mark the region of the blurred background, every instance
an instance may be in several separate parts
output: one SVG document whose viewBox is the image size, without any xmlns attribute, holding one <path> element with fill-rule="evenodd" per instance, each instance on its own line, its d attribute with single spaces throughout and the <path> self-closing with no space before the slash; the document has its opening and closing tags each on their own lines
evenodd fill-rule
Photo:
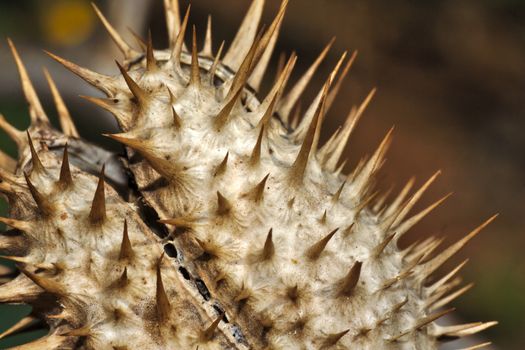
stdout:
<svg viewBox="0 0 525 350">
<path fill-rule="evenodd" d="M 463 322 L 499 320 L 500 324 L 479 336 L 494 341 L 494 349 L 525 349 L 525 210 L 523 204 L 525 194 L 525 0 L 430 0 L 417 2 L 408 0 L 292 0 L 281 33 L 274 64 L 280 52 L 290 54 L 295 49 L 299 57 L 294 80 L 308 67 L 332 36 L 338 37 L 331 53 L 316 75 L 316 81 L 302 99 L 304 105 L 309 102 L 344 50 L 359 50 L 358 58 L 329 116 L 324 131 L 325 139 L 343 122 L 351 106 L 360 102 L 374 86 L 379 90 L 347 147 L 348 172 L 363 155 L 372 153 L 390 126 L 395 125 L 394 141 L 379 179 L 379 187 L 397 190 L 414 174 L 419 185 L 440 168 L 444 173 L 420 202 L 420 209 L 452 190 L 454 196 L 413 229 L 406 237 L 406 242 L 432 235 L 446 236 L 445 246 L 452 243 L 494 213 L 501 213 L 500 217 L 460 253 L 447 267 L 453 267 L 468 255 L 470 259 L 462 274 L 466 282 L 475 281 L 476 287 L 454 303 L 458 310 L 454 317 Z M 61 68 L 40 50 L 44 48 L 80 64 L 105 73 L 116 73 L 114 58 L 121 58 L 95 17 L 89 2 L 82 0 L 0 1 L 0 35 L 14 40 L 28 68 L 47 110 L 54 116 L 54 111 L 42 71 L 43 65 L 49 68 L 70 107 L 81 134 L 87 139 L 112 147 L 100 134 L 114 130 L 115 126 L 110 116 L 79 98 L 79 94 L 96 93 L 79 79 Z M 157 49 L 167 46 L 161 0 L 100 0 L 96 2 L 111 21 L 131 43 L 135 42 L 130 29 L 144 37 L 150 27 Z M 191 21 L 196 24 L 202 41 L 207 14 L 213 14 L 215 50 L 222 39 L 231 42 L 250 0 L 193 0 Z M 0 112 L 20 129 L 28 125 L 28 116 L 14 65 L 5 40 L 0 41 Z M 0 332 L 6 329 L 22 315 L 29 313 L 28 307 L 4 306 L 0 308 Z M 267 0 L 264 21 L 267 25 L 279 6 L 278 0 Z M 0 132 L 0 147 L 15 155 L 14 144 Z M 11 340 L 0 340 L 0 348 L 6 348 L 27 339 L 27 335 L 20 335 Z M 5 203 L 0 203 L 0 211 L 5 213 Z M 43 333 L 36 332 L 28 335 L 35 338 Z M 185 8 L 188 2 L 181 0 L 181 8 Z"/>
</svg>

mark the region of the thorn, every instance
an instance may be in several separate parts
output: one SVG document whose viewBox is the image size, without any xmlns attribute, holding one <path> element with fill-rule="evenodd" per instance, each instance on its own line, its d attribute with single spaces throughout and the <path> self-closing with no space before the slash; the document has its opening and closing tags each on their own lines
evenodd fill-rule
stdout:
<svg viewBox="0 0 525 350">
<path fill-rule="evenodd" d="M 275 252 L 275 247 L 273 241 L 273 229 L 270 229 L 267 236 L 262 252 L 261 257 L 263 261 L 268 260 L 269 260 L 274 256 Z"/>
<path fill-rule="evenodd" d="M 352 267 L 347 275 L 342 279 L 340 283 L 339 296 L 351 296 L 359 280 L 360 274 L 361 272 L 362 262 L 356 261 Z"/>
<path fill-rule="evenodd" d="M 258 45 L 260 41 L 261 34 L 258 34 L 255 39 L 250 49 L 244 58 L 233 79 L 231 82 L 231 85 L 227 95 L 226 99 L 230 98 L 231 96 L 235 94 L 245 86 L 253 68 L 253 62 L 257 49 Z"/>
<path fill-rule="evenodd" d="M 259 91 L 260 86 L 265 74 L 270 61 L 277 42 L 282 21 L 280 21 L 277 26 L 273 32 L 271 37 L 268 42 L 265 49 L 252 72 L 247 84 L 250 85 L 255 91 Z"/>
<path fill-rule="evenodd" d="M 264 125 L 262 125 L 260 129 L 258 137 L 255 145 L 252 151 L 249 162 L 250 166 L 255 167 L 259 165 L 261 156 L 262 140 L 264 133 Z"/>
<path fill-rule="evenodd" d="M 38 155 L 34 147 L 29 130 L 26 131 L 27 135 L 28 142 L 30 149 L 32 161 L 32 172 L 34 172 L 38 174 L 41 174 L 45 172 L 45 168 L 44 168 Z"/>
<path fill-rule="evenodd" d="M 356 176 L 354 180 L 354 185 L 357 189 L 357 193 L 362 193 L 373 179 L 373 174 L 381 167 L 384 156 L 391 142 L 394 128 L 393 126 L 387 133 L 381 142 L 377 149 L 369 160 L 365 163 L 363 163 L 364 167 L 362 169 L 356 168 L 359 172 Z"/>
<path fill-rule="evenodd" d="M 224 315 L 222 314 L 220 314 L 212 323 L 210 326 L 201 333 L 201 339 L 206 341 L 210 340 L 213 336 L 215 332 L 215 331 L 218 327 L 218 326 Z"/>
<path fill-rule="evenodd" d="M 436 291 L 446 283 L 459 272 L 460 269 L 467 263 L 469 259 L 466 259 L 443 277 L 441 279 L 434 283 L 426 289 L 429 295 L 436 293 Z"/>
<path fill-rule="evenodd" d="M 68 152 L 68 144 L 66 143 L 64 148 L 63 155 L 62 163 L 59 180 L 59 184 L 62 189 L 64 189 L 68 188 L 73 185 L 73 181 L 70 168 Z"/>
<path fill-rule="evenodd" d="M 152 168 L 165 178 L 170 181 L 177 179 L 178 175 L 178 170 L 172 162 L 168 161 L 161 157 L 157 156 L 157 153 L 143 140 L 130 138 L 126 137 L 121 134 L 106 134 L 102 135 L 117 141 L 128 147 L 129 147 L 140 153 L 149 163 Z"/>
<path fill-rule="evenodd" d="M 117 61 L 115 61 L 128 87 L 137 101 L 139 105 L 140 105 L 144 104 L 147 100 L 147 95 L 145 91 L 131 78 L 125 68 Z"/>
<path fill-rule="evenodd" d="M 381 325 L 388 320 L 397 314 L 403 306 L 407 304 L 408 300 L 408 297 L 405 297 L 405 299 L 399 303 L 394 305 L 391 310 L 387 312 L 386 316 L 385 316 L 377 321 L 376 323 L 376 327 Z"/>
<path fill-rule="evenodd" d="M 1 333 L 0 335 L 0 339 L 4 339 L 8 336 L 13 335 L 31 328 L 37 323 L 41 322 L 40 321 L 39 319 L 33 316 L 27 316 L 21 319 L 8 329 Z"/>
<path fill-rule="evenodd" d="M 54 212 L 54 206 L 48 201 L 47 197 L 41 194 L 35 187 L 30 180 L 28 175 L 24 171 L 24 176 L 29 190 L 42 215 L 46 217 L 51 216 Z"/>
<path fill-rule="evenodd" d="M 44 50 L 44 52 L 56 61 L 91 85 L 98 89 L 104 93 L 108 96 L 112 96 L 118 88 L 115 84 L 113 77 L 108 76 L 94 72 L 90 70 L 79 66 L 71 62 L 49 52 Z"/>
<path fill-rule="evenodd" d="M 290 174 L 292 182 L 296 184 L 302 182 L 306 169 L 310 155 L 314 151 L 315 143 L 319 131 L 320 133 L 321 116 L 323 112 L 324 104 L 324 98 L 322 98 L 319 103 L 317 109 L 311 122 L 305 137 L 298 155 L 291 168 Z M 326 97 L 326 93 L 329 85 L 325 84 L 323 96 Z"/>
<path fill-rule="evenodd" d="M 97 187 L 92 204 L 91 210 L 89 216 L 89 221 L 93 224 L 99 224 L 103 223 L 106 219 L 106 214 L 105 191 L 105 164 L 101 171 Z"/>
<path fill-rule="evenodd" d="M 311 260 L 317 260 L 320 256 L 323 251 L 330 240 L 335 234 L 339 229 L 340 228 L 336 228 L 323 238 L 319 241 L 310 247 L 305 253 L 306 257 L 307 257 Z"/>
<path fill-rule="evenodd" d="M 396 229 L 400 236 L 404 235 L 404 234 L 425 217 L 432 211 L 439 206 L 453 194 L 449 193 L 417 214 L 416 214 L 399 225 Z"/>
<path fill-rule="evenodd" d="M 288 124 L 293 131 L 294 132 L 296 132 L 301 118 L 302 106 L 301 101 L 298 101 L 295 108 L 292 111 L 291 116 L 289 119 L 289 124 Z"/>
<path fill-rule="evenodd" d="M 370 92 L 357 110 L 357 111 L 352 110 L 348 116 L 341 133 L 337 139 L 335 149 L 328 160 L 326 164 L 327 168 L 333 171 L 336 167 L 342 155 L 350 137 L 352 133 L 360 119 L 364 111 L 372 99 L 375 94 L 376 90 L 374 87 Z"/>
<path fill-rule="evenodd" d="M 174 48 L 177 35 L 180 31 L 181 26 L 180 21 L 180 17 L 179 4 L 178 0 L 164 0 L 164 13 L 165 11 L 167 29 L 170 46 L 170 48 Z"/>
<path fill-rule="evenodd" d="M 417 330 L 429 324 L 445 315 L 455 311 L 455 308 L 449 308 L 451 309 L 444 310 L 434 314 L 425 317 L 417 322 L 417 324 L 412 329 Z"/>
<path fill-rule="evenodd" d="M 268 29 L 264 34 L 261 39 L 257 47 L 257 50 L 251 65 L 251 70 L 259 61 L 269 45 L 271 41 L 275 40 L 274 38 L 277 34 L 283 20 L 286 9 L 288 4 L 288 0 L 282 0 L 279 10 L 276 16 Z"/>
<path fill-rule="evenodd" d="M 255 187 L 251 192 L 252 192 L 254 201 L 257 203 L 261 201 L 263 198 L 264 191 L 265 189 L 266 183 L 270 175 L 269 172 Z"/>
<path fill-rule="evenodd" d="M 342 86 L 342 84 L 354 62 L 358 52 L 354 51 L 351 56 L 344 68 L 341 74 L 338 78 L 334 86 L 327 99 L 327 111 L 331 108 Z"/>
<path fill-rule="evenodd" d="M 1 129 L 16 143 L 19 150 L 25 145 L 26 137 L 25 137 L 23 132 L 17 129 L 8 122 L 7 121 L 1 113 L 0 116 L 0 129 Z"/>
<path fill-rule="evenodd" d="M 214 118 L 213 122 L 216 130 L 219 131 L 228 123 L 230 116 L 231 113 L 236 103 L 240 96 L 243 91 L 241 87 L 229 101 L 221 110 L 218 115 Z"/>
<path fill-rule="evenodd" d="M 321 349 L 324 349 L 329 348 L 333 346 L 344 336 L 351 330 L 349 329 L 346 330 L 341 332 L 329 335 L 324 341 L 322 347 L 321 345 Z"/>
<path fill-rule="evenodd" d="M 468 291 L 469 290 L 474 286 L 474 283 L 470 283 L 445 297 L 433 303 L 429 309 L 429 311 L 433 311 L 441 308 L 445 306 Z"/>
<path fill-rule="evenodd" d="M 333 70 L 329 75 L 325 83 L 317 94 L 313 101 L 310 105 L 306 112 L 305 116 L 296 130 L 292 134 L 292 139 L 299 140 L 303 139 L 308 131 L 309 126 L 311 122 L 318 110 L 320 105 L 323 105 L 323 110 L 320 119 L 323 120 L 325 114 L 325 110 L 326 99 L 328 95 L 330 87 L 337 72 L 341 64 L 341 59 L 344 59 L 346 52 L 345 52 L 340 59 Z M 318 137 L 317 135 L 315 143 L 316 145 L 315 149 L 317 150 L 317 141 Z"/>
<path fill-rule="evenodd" d="M 320 149 L 317 154 L 317 158 L 320 159 L 320 162 L 323 167 L 326 167 L 326 164 L 328 159 L 331 154 L 335 149 L 336 145 L 337 147 L 336 141 L 341 131 L 342 127 L 340 125 L 336 130 L 325 143 Z"/>
<path fill-rule="evenodd" d="M 215 171 L 213 175 L 215 177 L 224 174 L 224 173 L 226 170 L 229 154 L 229 152 L 227 152 L 224 158 Z"/>
<path fill-rule="evenodd" d="M 7 255 L 1 255 L 0 258 L 6 260 L 16 263 L 20 264 L 24 264 L 24 265 L 32 263 L 30 262 L 32 261 L 28 258 L 26 257 Z"/>
<path fill-rule="evenodd" d="M 104 98 L 100 98 L 88 96 L 80 95 L 79 97 L 104 109 L 114 115 L 119 123 L 128 123 L 130 116 L 119 108 L 116 104 L 115 99 Z"/>
<path fill-rule="evenodd" d="M 424 193 L 436 179 L 441 173 L 441 170 L 436 171 L 425 183 L 408 201 L 404 206 L 393 225 L 395 226 L 399 225 L 404 218 L 405 218 L 408 213 L 414 206 Z"/>
<path fill-rule="evenodd" d="M 339 201 L 341 195 L 343 190 L 346 183 L 346 179 L 341 185 L 335 194 L 333 195 L 332 200 L 334 203 Z"/>
<path fill-rule="evenodd" d="M 218 203 L 217 214 L 221 216 L 223 215 L 227 215 L 230 211 L 231 209 L 231 205 L 227 199 L 218 191 L 217 192 Z"/>
<path fill-rule="evenodd" d="M 128 233 L 128 224 L 126 219 L 124 222 L 123 236 L 120 248 L 119 259 L 120 260 L 130 260 L 132 259 L 134 254 Z"/>
<path fill-rule="evenodd" d="M 9 37 L 7 40 L 13 56 L 17 66 L 21 83 L 25 98 L 29 105 L 29 109 L 31 120 L 31 124 L 33 125 L 37 123 L 44 123 L 49 124 L 49 120 L 43 109 L 38 96 L 35 91 L 26 69 L 19 55 L 15 46 Z"/>
<path fill-rule="evenodd" d="M 457 349 L 460 350 L 475 350 L 483 348 L 491 345 L 493 343 L 491 342 L 486 342 L 473 346 L 471 346 L 467 348 Z"/>
<path fill-rule="evenodd" d="M 220 62 L 220 58 L 221 58 L 225 43 L 226 42 L 222 41 L 217 52 L 217 53 L 211 66 L 208 74 L 209 84 L 214 87 L 214 80 L 217 67 Z"/>
<path fill-rule="evenodd" d="M 296 104 L 313 77 L 319 66 L 325 58 L 335 40 L 334 36 L 325 47 L 314 62 L 306 72 L 302 76 L 293 87 L 287 95 L 283 98 L 278 107 L 278 111 L 280 115 L 284 118 L 285 122 L 290 120 L 289 116 L 293 108 Z"/>
<path fill-rule="evenodd" d="M 238 71 L 242 63 L 243 59 L 247 55 L 255 40 L 257 33 L 257 31 L 264 7 L 264 0 L 253 0 L 247 13 L 240 26 L 234 39 L 223 60 L 223 63 L 234 71 Z"/>
<path fill-rule="evenodd" d="M 435 314 L 426 317 L 421 320 L 414 326 L 394 337 L 389 339 L 388 341 L 391 342 L 395 342 L 397 341 L 404 336 L 410 333 L 423 327 L 428 324 L 445 315 L 455 310 L 456 309 L 451 309 L 445 310 Z"/>
<path fill-rule="evenodd" d="M 436 337 L 439 340 L 445 340 L 455 339 L 475 334 L 485 330 L 498 324 L 495 320 L 491 322 L 477 322 L 465 324 L 448 326 L 438 326 L 436 331 L 432 332 L 432 336 Z"/>
<path fill-rule="evenodd" d="M 58 115 L 61 128 L 63 132 L 66 136 L 72 137 L 79 138 L 79 133 L 65 104 L 56 86 L 56 85 L 49 72 L 45 67 L 43 70 L 54 100 Z"/>
<path fill-rule="evenodd" d="M 27 303 L 36 301 L 42 295 L 44 291 L 37 285 L 23 274 L 19 274 L 18 276 L 11 280 L 7 282 L 0 285 L 0 302 L 4 304 L 6 303 L 13 304 Z"/>
<path fill-rule="evenodd" d="M 374 192 L 363 200 L 354 208 L 355 212 L 355 217 L 357 217 L 361 214 L 362 210 L 366 208 L 375 197 L 377 196 L 378 192 Z"/>
<path fill-rule="evenodd" d="M 52 333 L 43 337 L 15 348 L 17 350 L 31 350 L 50 349 L 54 349 L 67 347 L 71 345 L 71 340 L 66 337 L 61 335 L 57 333 Z"/>
<path fill-rule="evenodd" d="M 147 60 L 147 71 L 150 72 L 154 72 L 158 70 L 157 63 L 154 53 L 153 45 L 152 41 L 151 30 L 149 30 L 148 33 L 148 39 L 146 51 L 147 52 L 146 56 Z"/>
<path fill-rule="evenodd" d="M 202 50 L 201 53 L 203 56 L 213 57 L 212 48 L 212 19 L 211 15 L 208 15 L 207 22 L 206 33 L 204 45 Z"/>
<path fill-rule="evenodd" d="M 176 227 L 177 228 L 181 227 L 184 228 L 192 228 L 192 227 L 194 223 L 194 218 L 188 217 L 181 217 L 179 218 L 175 218 L 160 220 L 158 221 L 159 223 L 171 225 Z"/>
<path fill-rule="evenodd" d="M 26 233 L 31 233 L 33 227 L 30 221 L 23 221 L 9 218 L 1 217 L 0 218 L 0 223 L 2 223 L 15 229 L 22 231 Z"/>
<path fill-rule="evenodd" d="M 181 71 L 180 64 L 180 58 L 184 45 L 184 38 L 190 13 L 191 5 L 188 5 L 182 24 L 174 42 L 173 49 L 171 55 L 170 61 L 173 61 L 177 70 Z"/>
<path fill-rule="evenodd" d="M 327 210 L 325 209 L 322 216 L 319 220 L 320 223 L 322 224 L 326 224 L 327 218 Z"/>
<path fill-rule="evenodd" d="M 415 182 L 415 178 L 413 177 L 409 179 L 409 180 L 406 184 L 402 189 L 398 195 L 390 205 L 384 214 L 384 217 L 388 217 L 392 216 L 395 212 L 399 210 L 401 204 L 408 194 L 410 190 L 413 186 Z"/>
<path fill-rule="evenodd" d="M 38 286 L 49 293 L 55 294 L 61 296 L 66 295 L 62 285 L 50 279 L 42 277 L 38 275 L 28 271 L 25 267 L 18 266 L 21 272 L 31 280 Z"/>
<path fill-rule="evenodd" d="M 193 28 L 192 37 L 192 55 L 191 70 L 190 85 L 197 87 L 199 87 L 201 84 L 200 69 L 199 64 L 198 53 L 196 33 L 196 28 L 194 24 Z"/>
<path fill-rule="evenodd" d="M 170 312 L 170 305 L 162 280 L 161 269 L 161 265 L 164 254 L 164 252 L 157 263 L 157 268 L 156 272 L 157 276 L 156 291 L 156 301 L 157 315 L 160 322 L 164 323 L 169 320 Z"/>
<path fill-rule="evenodd" d="M 377 258 L 380 256 L 386 247 L 392 240 L 396 235 L 396 231 L 388 236 L 375 248 L 374 247 L 374 251 L 373 255 Z"/>
<path fill-rule="evenodd" d="M 175 129 L 180 129 L 182 125 L 182 120 L 180 116 L 178 114 L 174 106 L 175 98 L 172 92 L 169 88 L 167 88 L 169 95 L 171 108 L 172 110 L 172 115 Z"/>
<path fill-rule="evenodd" d="M 74 329 L 66 330 L 60 333 L 61 338 L 62 337 L 85 337 L 90 335 L 91 333 L 91 327 L 87 325 L 82 327 Z"/>
<path fill-rule="evenodd" d="M 297 57 L 294 52 L 290 57 L 281 73 L 274 84 L 267 96 L 263 101 L 258 109 L 259 110 L 263 110 L 265 111 L 261 119 L 258 124 L 258 126 L 266 125 L 271 118 L 275 111 L 277 104 L 279 101 L 293 69 L 297 60 Z"/>
<path fill-rule="evenodd" d="M 94 3 L 92 3 L 95 12 L 106 29 L 112 39 L 119 49 L 124 55 L 126 59 L 130 59 L 135 57 L 140 54 L 135 50 L 128 44 L 108 21 L 102 13 Z"/>
</svg>

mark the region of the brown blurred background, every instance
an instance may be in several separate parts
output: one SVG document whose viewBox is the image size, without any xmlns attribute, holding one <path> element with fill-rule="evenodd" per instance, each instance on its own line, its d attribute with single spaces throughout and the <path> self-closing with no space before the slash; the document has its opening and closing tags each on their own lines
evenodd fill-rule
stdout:
<svg viewBox="0 0 525 350">
<path fill-rule="evenodd" d="M 445 245 L 449 245 L 496 211 L 501 213 L 499 218 L 454 259 L 455 264 L 467 255 L 471 259 L 462 272 L 466 282 L 475 281 L 476 287 L 453 304 L 458 307 L 457 317 L 462 321 L 497 320 L 501 323 L 481 336 L 493 340 L 498 349 L 525 349 L 525 224 L 525 161 L 525 0 L 431 0 L 425 1 L 393 0 L 291 0 L 276 53 L 297 51 L 299 58 L 295 77 L 305 70 L 332 36 L 338 37 L 332 51 L 316 76 L 316 81 L 303 98 L 303 105 L 309 102 L 342 52 L 347 49 L 359 51 L 358 58 L 326 122 L 325 138 L 342 123 L 352 104 L 358 104 L 374 86 L 379 90 L 348 146 L 349 171 L 363 154 L 371 153 L 389 128 L 395 124 L 395 139 L 380 178 L 380 187 L 397 190 L 414 174 L 420 184 L 438 168 L 444 173 L 421 202 L 420 209 L 449 191 L 456 192 L 452 198 L 412 230 L 407 241 L 433 234 L 446 236 Z M 66 98 L 83 137 L 111 146 L 98 135 L 115 127 L 110 117 L 77 97 L 93 90 L 45 56 L 40 49 L 44 48 L 101 72 L 116 72 L 112 59 L 120 57 L 94 16 L 87 0 L 26 0 L 0 3 L 0 35 L 13 37 L 51 114 L 55 113 L 40 68 L 45 65 L 50 68 Z M 143 35 L 151 27 L 156 47 L 164 47 L 166 42 L 161 0 L 112 0 L 96 2 L 133 43 L 128 27 Z M 207 13 L 213 14 L 215 45 L 223 39 L 230 43 L 250 0 L 192 0 L 192 20 L 203 38 Z M 0 112 L 20 127 L 26 126 L 28 118 L 13 63 L 5 43 L 0 43 Z M 1 331 L 13 323 L 13 312 L 27 313 L 26 309 L 2 308 Z M 278 6 L 278 0 L 267 0 L 264 22 L 269 23 Z M 14 152 L 13 144 L 0 133 L 0 146 Z M 184 9 L 188 2 L 181 0 Z"/>
</svg>

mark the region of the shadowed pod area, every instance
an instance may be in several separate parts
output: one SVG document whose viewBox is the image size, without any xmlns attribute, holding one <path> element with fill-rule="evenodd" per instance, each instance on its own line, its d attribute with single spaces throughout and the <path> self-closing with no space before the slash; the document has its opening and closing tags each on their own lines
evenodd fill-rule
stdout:
<svg viewBox="0 0 525 350">
<path fill-rule="evenodd" d="M 507 232 L 519 232 L 516 210 L 520 207 L 509 204 L 508 198 L 515 198 L 519 193 L 519 162 L 512 162 L 512 152 L 505 152 L 505 156 L 489 145 L 503 137 L 505 147 L 516 150 L 520 140 L 513 141 L 507 129 L 501 131 L 503 135 L 494 135 L 500 129 L 479 127 L 480 122 L 489 120 L 491 111 L 488 107 L 476 113 L 486 117 L 476 121 L 475 131 L 462 129 L 472 124 L 468 121 L 459 126 L 460 121 L 472 114 L 468 108 L 475 102 L 486 105 L 494 102 L 489 98 L 482 99 L 483 96 L 500 96 L 500 91 L 496 91 L 497 84 L 488 84 L 493 80 L 508 77 L 506 81 L 515 82 L 517 89 L 506 90 L 506 100 L 500 103 L 501 113 L 519 114 L 519 104 L 513 100 L 513 94 L 520 90 L 518 79 L 512 78 L 512 70 L 519 66 L 512 64 L 493 73 L 490 58 L 465 70 L 466 65 L 472 63 L 472 59 L 460 57 L 471 53 L 476 47 L 462 47 L 454 54 L 448 53 L 443 58 L 438 55 L 453 43 L 448 42 L 441 31 L 418 34 L 424 38 L 430 36 L 443 47 L 411 47 L 418 39 L 417 34 L 413 39 L 408 33 L 414 32 L 407 29 L 420 25 L 424 28 L 429 28 L 430 24 L 421 22 L 411 23 L 407 19 L 417 11 L 430 18 L 439 14 L 454 24 L 453 15 L 471 13 L 473 8 L 477 18 L 469 18 L 469 26 L 502 26 L 503 19 L 508 19 L 508 26 L 512 25 L 512 18 L 502 6 L 493 18 L 488 18 L 486 7 L 475 6 L 466 2 L 459 6 L 429 5 L 415 9 L 406 4 L 401 4 L 392 12 L 399 15 L 387 22 L 387 27 L 397 29 L 396 36 L 389 37 L 378 29 L 372 29 L 375 18 L 385 12 L 387 7 L 379 2 L 366 5 L 353 4 L 350 8 L 355 18 L 353 26 L 354 34 L 347 28 L 340 30 L 320 21 L 319 16 L 304 22 L 306 9 L 315 10 L 315 4 L 305 8 L 298 7 L 291 2 L 277 49 L 290 52 L 290 47 L 296 47 L 299 55 L 289 86 L 305 71 L 331 37 L 329 29 L 337 35 L 338 39 L 313 80 L 322 80 L 307 90 L 302 102 L 304 111 L 344 49 L 348 47 L 359 49 L 359 59 L 351 70 L 350 81 L 343 84 L 341 95 L 347 96 L 359 106 L 373 86 L 378 84 L 379 90 L 352 138 L 349 166 L 345 173 L 354 169 L 361 155 L 373 152 L 372 143 L 379 143 L 380 134 L 389 128 L 390 124 L 396 123 L 395 141 L 378 179 L 380 187 L 387 189 L 392 182 L 403 183 L 415 171 L 418 175 L 418 183 L 422 183 L 435 169 L 442 168 L 445 173 L 425 197 L 431 200 L 451 189 L 457 190 L 455 196 L 435 214 L 422 222 L 407 235 L 405 246 L 415 239 L 424 239 L 427 234 L 447 235 L 451 239 L 441 246 L 447 246 L 461 237 L 453 238 L 457 234 L 466 231 L 473 223 L 497 210 L 504 212 L 503 223 L 498 219 L 497 235 L 481 235 L 467 253 L 472 256 L 463 273 L 469 281 L 482 281 L 470 293 L 491 300 L 483 302 L 483 308 L 470 306 L 472 315 L 464 318 L 470 320 L 487 317 L 502 320 L 504 324 L 495 328 L 493 332 L 512 334 L 512 329 L 519 326 L 519 321 L 511 312 L 518 312 L 521 303 L 519 279 L 512 277 L 514 273 L 518 274 L 521 264 L 515 264 L 511 253 L 506 258 L 498 255 L 495 247 L 500 248 L 504 242 L 497 238 Z M 226 13 L 224 7 L 215 8 L 204 2 L 193 6 L 190 23 L 197 23 L 197 31 L 200 45 L 202 45 L 207 12 L 214 14 L 213 24 L 215 41 L 213 48 L 215 53 L 222 38 L 232 38 L 242 14 L 249 4 L 245 4 L 244 8 L 232 6 Z M 88 109 L 72 96 L 68 100 L 69 89 L 65 89 L 66 100 L 74 112 L 75 121 L 83 136 L 98 141 L 96 134 L 107 133 L 111 126 L 102 114 L 96 130 L 90 131 L 91 124 L 82 120 L 83 109 Z M 346 98 L 338 97 L 324 120 L 323 131 L 328 135 L 320 137 L 322 146 L 338 125 L 343 124 L 349 105 Z M 456 97 L 452 92 L 438 94 L 438 87 L 445 87 L 453 81 L 466 81 L 472 83 L 476 69 L 485 68 L 483 84 L 477 83 L 479 90 L 461 86 L 451 89 L 459 94 L 468 92 L 471 96 Z M 21 104 L 10 102 L 2 112 L 22 130 L 27 125 L 25 107 Z M 165 47 L 167 41 L 162 38 L 165 31 L 158 20 L 137 29 L 147 39 L 146 26 L 152 28 L 155 47 Z M 500 45 L 500 52 L 507 53 L 500 60 L 510 60 L 520 53 L 512 50 L 512 35 L 507 43 L 493 40 Z M 493 179 L 495 175 L 508 179 L 501 190 L 500 186 L 483 186 L 476 183 Z M 347 6 L 338 1 L 316 9 L 336 13 Z M 306 23 L 309 28 L 320 28 L 307 37 L 294 32 Z M 270 24 L 279 4 L 269 3 L 267 8 L 268 16 L 264 22 Z M 54 109 L 45 94 L 46 89 L 42 83 L 39 89 L 47 111 Z M 153 4 L 150 9 L 152 18 L 162 18 L 161 4 Z M 76 61 L 90 68 L 97 68 L 96 60 Z M 70 44 L 61 43 L 55 39 L 54 44 L 66 53 Z M 99 71 L 117 73 L 117 69 L 101 64 Z M 503 338 L 501 344 L 519 344 L 519 340 Z M 29 66 L 34 66 L 22 47 L 20 51 Z M 187 30 L 186 44 L 191 47 L 191 30 Z M 517 245 L 511 243 L 509 248 L 503 248 L 499 251 L 513 251 Z M 24 117 L 16 119 L 16 109 L 21 110 Z M 443 74 L 440 70 L 448 71 L 457 75 L 451 77 Z M 510 308 L 507 321 L 500 316 Z M 513 235 L 507 242 L 515 242 L 520 235 Z M 474 277 L 477 268 L 485 279 Z M 509 288 L 500 288 L 503 282 L 508 279 Z M 89 116 L 99 115 L 100 111 L 92 110 Z M 271 85 L 263 85 L 262 92 L 268 91 Z M 35 70 L 36 85 L 41 74 Z M 11 87 L 9 94 L 21 95 Z M 504 304 L 512 301 L 515 307 L 509 308 Z M 424 97 L 428 89 L 434 98 Z M 428 203 L 423 202 L 415 207 L 415 211 L 420 204 L 422 210 Z M 473 264 L 476 254 L 483 257 Z M 117 54 L 110 53 L 108 63 Z M 69 58 L 75 59 L 74 55 L 60 54 Z M 512 3 L 507 3 L 508 8 L 516 9 Z M 425 42 L 426 46 L 437 45 L 433 42 Z M 497 166 L 486 166 L 489 160 Z M 112 22 L 119 18 L 108 15 Z M 403 34 L 411 40 L 401 40 Z M 79 86 L 75 92 L 84 93 Z M 91 41 L 100 40 L 97 34 Z M 495 35 L 481 32 L 481 36 Z M 239 18 L 237 22 L 231 23 L 233 18 Z M 127 36 L 131 43 L 134 36 Z M 355 33 L 367 33 L 361 37 Z M 46 66 L 52 67 L 52 63 L 46 62 Z M 393 189 L 398 192 L 402 185 Z M 507 212 L 499 208 L 510 208 Z M 23 13 L 29 13 L 27 6 Z M 265 173 L 257 181 L 264 179 Z M 482 85 L 486 91 L 480 91 Z M 516 184 L 511 191 L 511 184 Z M 11 108 L 15 113 L 9 114 Z"/>
</svg>

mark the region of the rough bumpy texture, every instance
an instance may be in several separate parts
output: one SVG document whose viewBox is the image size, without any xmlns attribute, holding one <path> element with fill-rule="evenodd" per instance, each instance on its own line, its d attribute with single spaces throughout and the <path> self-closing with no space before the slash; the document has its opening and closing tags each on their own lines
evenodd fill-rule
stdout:
<svg viewBox="0 0 525 350">
<path fill-rule="evenodd" d="M 447 197 L 411 217 L 409 212 L 438 173 L 411 195 L 412 180 L 389 205 L 373 189 L 373 176 L 380 168 L 391 138 L 391 130 L 371 157 L 363 160 L 349 176 L 343 175 L 341 157 L 347 140 L 373 94 L 350 113 L 346 123 L 321 148 L 319 141 L 322 121 L 355 57 L 344 54 L 300 120 L 291 115 L 301 94 L 329 49 L 329 44 L 307 72 L 291 88 L 285 89 L 296 59 L 293 54 L 281 68 L 272 89 L 260 100 L 257 94 L 286 10 L 286 0 L 266 31 L 256 34 L 264 1 L 254 0 L 231 46 L 222 58 L 223 44 L 213 56 L 210 25 L 202 51 L 198 52 L 195 30 L 190 50 L 183 44 L 190 10 L 180 22 L 177 1 L 165 0 L 170 49 L 154 51 L 150 39 L 142 44 L 143 53 L 127 45 L 95 7 L 106 28 L 126 57 L 117 77 L 98 74 L 51 54 L 60 63 L 106 94 L 107 98 L 85 97 L 114 114 L 123 133 L 108 136 L 126 146 L 125 171 L 113 155 L 81 140 L 49 75 L 49 81 L 58 107 L 63 133 L 56 131 L 50 125 L 12 43 L 32 121 L 26 135 L 0 119 L 0 126 L 19 144 L 18 162 L 1 153 L 0 189 L 10 202 L 10 217 L 0 220 L 14 229 L 1 236 L 0 249 L 19 265 L 20 275 L 0 286 L 0 302 L 32 304 L 34 312 L 5 334 L 20 331 L 39 318 L 51 328 L 48 336 L 18 349 L 435 349 L 440 341 L 471 334 L 492 326 L 494 322 L 439 327 L 434 321 L 452 310 L 442 308 L 470 287 L 453 290 L 461 281 L 454 276 L 464 264 L 429 284 L 429 276 L 494 218 L 488 220 L 461 240 L 435 255 L 440 240 L 428 239 L 401 251 L 396 244 L 400 237 Z"/>
</svg>

